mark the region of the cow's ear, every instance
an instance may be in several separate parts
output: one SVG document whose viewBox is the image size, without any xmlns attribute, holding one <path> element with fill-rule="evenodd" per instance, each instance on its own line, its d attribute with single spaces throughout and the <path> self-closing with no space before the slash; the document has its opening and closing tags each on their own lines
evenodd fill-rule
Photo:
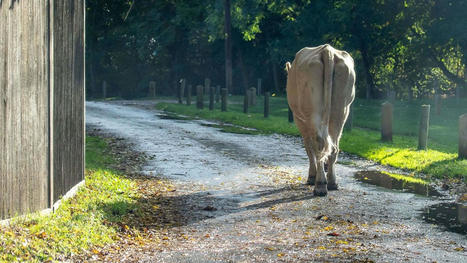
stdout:
<svg viewBox="0 0 467 263">
<path fill-rule="evenodd" d="M 290 62 L 286 62 L 285 67 L 286 72 L 288 72 L 289 71 L 291 67 L 291 63 Z"/>
</svg>

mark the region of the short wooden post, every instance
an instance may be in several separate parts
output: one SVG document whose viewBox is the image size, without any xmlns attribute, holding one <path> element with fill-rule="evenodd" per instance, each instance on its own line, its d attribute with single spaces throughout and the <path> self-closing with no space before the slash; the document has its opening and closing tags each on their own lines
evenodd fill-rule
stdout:
<svg viewBox="0 0 467 263">
<path fill-rule="evenodd" d="M 353 104 L 349 107 L 349 113 L 346 121 L 344 127 L 345 130 L 351 131 L 353 127 L 353 118 L 354 112 L 353 114 L 354 109 Z"/>
<path fill-rule="evenodd" d="M 293 112 L 292 111 L 289 105 L 288 107 L 288 120 L 290 123 L 294 122 Z"/>
<path fill-rule="evenodd" d="M 210 89 L 211 81 L 209 78 L 205 78 L 204 85 L 204 92 L 205 94 L 209 94 Z"/>
<path fill-rule="evenodd" d="M 102 84 L 102 93 L 103 99 L 106 99 L 107 97 L 107 82 L 104 80 Z"/>
<path fill-rule="evenodd" d="M 216 88 L 215 102 L 218 103 L 219 103 L 220 97 L 220 85 L 217 85 Z"/>
<path fill-rule="evenodd" d="M 464 114 L 459 117 L 459 150 L 458 154 L 460 159 L 467 159 L 467 114 Z"/>
<path fill-rule="evenodd" d="M 264 97 L 264 118 L 268 118 L 269 117 L 270 103 L 270 92 L 265 92 Z"/>
<path fill-rule="evenodd" d="M 184 93 L 186 85 L 186 81 L 185 79 L 181 79 L 180 82 L 179 93 L 178 91 L 179 95 L 179 104 L 183 104 L 183 101 Z"/>
<path fill-rule="evenodd" d="M 256 89 L 255 87 L 251 87 L 251 91 L 250 93 L 251 99 L 250 97 L 251 103 L 251 105 L 254 106 L 256 105 L 257 96 L 256 93 Z"/>
<path fill-rule="evenodd" d="M 418 150 L 426 150 L 427 148 L 428 134 L 429 125 L 430 111 L 430 105 L 422 105 L 421 108 L 421 113 L 419 127 L 419 135 Z"/>
<path fill-rule="evenodd" d="M 250 101 L 250 96 L 251 90 L 246 90 L 244 98 L 243 108 L 243 112 L 245 113 L 249 113 L 248 112 Z"/>
<path fill-rule="evenodd" d="M 227 96 L 228 90 L 227 88 L 223 88 L 222 90 L 221 88 L 221 110 L 222 112 L 226 112 L 227 110 Z"/>
<path fill-rule="evenodd" d="M 257 95 L 260 96 L 261 96 L 262 92 L 261 94 L 262 84 L 262 80 L 263 79 L 259 78 L 257 80 Z"/>
<path fill-rule="evenodd" d="M 149 88 L 148 97 L 154 98 L 155 96 L 156 98 L 156 82 L 154 81 L 150 81 L 149 84 Z"/>
<path fill-rule="evenodd" d="M 191 105 L 192 88 L 192 85 L 188 85 L 187 91 L 186 102 L 187 105 Z"/>
<path fill-rule="evenodd" d="M 393 112 L 393 106 L 392 104 L 388 102 L 384 102 L 382 105 L 381 129 L 382 141 L 388 141 L 392 142 L 392 132 Z"/>
<path fill-rule="evenodd" d="M 198 85 L 197 88 L 197 108 L 199 109 L 203 109 L 204 107 L 204 100 L 203 96 L 204 88 L 202 85 Z"/>
<path fill-rule="evenodd" d="M 214 110 L 214 97 L 215 89 L 214 87 L 210 87 L 209 100 L 209 110 Z"/>
<path fill-rule="evenodd" d="M 435 94 L 434 100 L 435 108 L 436 115 L 440 115 L 441 113 L 441 108 L 442 104 L 441 97 L 439 94 Z"/>
</svg>

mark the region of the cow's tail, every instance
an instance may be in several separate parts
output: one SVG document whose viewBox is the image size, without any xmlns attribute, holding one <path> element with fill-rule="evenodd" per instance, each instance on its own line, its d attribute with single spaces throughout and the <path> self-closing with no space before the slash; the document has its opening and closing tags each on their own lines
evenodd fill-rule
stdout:
<svg viewBox="0 0 467 263">
<path fill-rule="evenodd" d="M 320 136 L 323 141 L 324 145 L 322 152 L 319 157 L 319 161 L 325 161 L 330 154 L 334 150 L 335 146 L 330 137 L 328 131 L 329 122 L 331 113 L 331 102 L 333 81 L 334 67 L 334 54 L 329 45 L 325 45 L 322 54 L 324 70 L 324 74 L 323 83 L 324 83 L 323 90 L 323 106 L 324 104 L 322 115 L 322 124 L 319 126 L 321 127 Z"/>
<path fill-rule="evenodd" d="M 286 62 L 285 67 L 286 72 L 288 73 L 291 67 L 291 63 L 290 62 Z"/>
</svg>

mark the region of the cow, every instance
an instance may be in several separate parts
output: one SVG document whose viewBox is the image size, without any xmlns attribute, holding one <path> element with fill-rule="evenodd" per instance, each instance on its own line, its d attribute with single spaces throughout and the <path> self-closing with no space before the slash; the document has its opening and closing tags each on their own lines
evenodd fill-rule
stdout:
<svg viewBox="0 0 467 263">
<path fill-rule="evenodd" d="M 314 186 L 313 194 L 317 196 L 325 196 L 329 190 L 337 190 L 338 186 L 336 182 L 335 165 L 339 151 L 339 142 L 345 122 L 348 116 L 351 104 L 355 96 L 355 75 L 353 59 L 347 52 L 335 49 L 328 44 L 315 47 L 306 47 L 297 52 L 294 61 L 286 63 L 287 79 L 287 98 L 297 126 L 303 138 L 304 145 L 309 159 L 309 174 L 307 183 Z M 327 179 L 325 175 L 325 163 L 327 163 Z"/>
</svg>

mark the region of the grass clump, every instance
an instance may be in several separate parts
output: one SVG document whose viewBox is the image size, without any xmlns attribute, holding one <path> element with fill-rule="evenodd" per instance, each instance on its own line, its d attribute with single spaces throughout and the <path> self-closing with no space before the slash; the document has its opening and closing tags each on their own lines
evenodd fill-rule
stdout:
<svg viewBox="0 0 467 263">
<path fill-rule="evenodd" d="M 60 260 L 83 252 L 95 247 L 101 247 L 118 239 L 118 230 L 112 223 L 117 221 L 135 207 L 134 198 L 138 195 L 135 182 L 123 177 L 117 172 L 107 167 L 116 161 L 106 152 L 106 142 L 100 138 L 92 137 L 86 137 L 86 181 L 85 186 L 81 187 L 75 197 L 65 201 L 53 214 L 45 216 L 36 214 L 13 220 L 8 226 L 0 227 L 0 262 L 9 261 L 18 262 L 16 261 L 39 262 Z"/>
<path fill-rule="evenodd" d="M 467 111 L 466 107 L 452 102 L 443 104 L 452 106 L 443 108 L 440 115 L 432 114 L 429 135 L 429 151 L 418 151 L 416 133 L 418 129 L 419 109 L 421 104 L 429 103 L 429 101 L 424 101 L 405 103 L 396 101 L 394 111 L 394 134 L 392 143 L 382 142 L 380 132 L 380 109 L 382 101 L 372 100 L 355 100 L 354 105 L 354 129 L 350 132 L 345 130 L 339 146 L 343 151 L 363 157 L 382 164 L 404 169 L 427 175 L 427 179 L 432 177 L 439 178 L 454 178 L 461 179 L 467 182 L 467 160 L 457 160 L 458 116 L 464 111 Z M 250 113 L 243 114 L 242 97 L 229 97 L 228 112 L 221 112 L 217 103 L 215 110 L 211 111 L 205 109 L 199 110 L 193 105 L 189 106 L 171 103 L 159 103 L 156 107 L 161 110 L 193 117 L 219 121 L 245 127 L 257 129 L 258 133 L 268 134 L 275 133 L 288 135 L 299 136 L 299 132 L 295 124 L 288 122 L 288 109 L 286 99 L 282 97 L 270 97 L 270 117 L 266 119 L 263 115 L 263 106 L 262 99 L 258 98 L 257 106 L 250 107 Z"/>
</svg>

